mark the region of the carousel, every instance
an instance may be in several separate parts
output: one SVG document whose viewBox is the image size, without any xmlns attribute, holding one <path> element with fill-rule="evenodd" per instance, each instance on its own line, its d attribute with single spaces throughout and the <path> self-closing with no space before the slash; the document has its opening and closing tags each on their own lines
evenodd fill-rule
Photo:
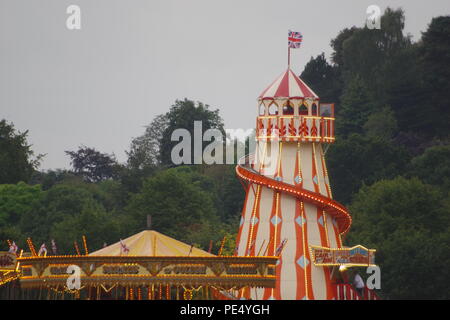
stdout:
<svg viewBox="0 0 450 320">
<path fill-rule="evenodd" d="M 85 236 L 83 238 L 83 253 L 76 247 L 77 255 L 47 255 L 47 251 L 37 253 L 31 239 L 27 239 L 30 252 L 0 252 L 0 285 L 3 285 L 3 299 L 34 299 L 55 300 L 76 299 L 99 300 L 154 300 L 233 299 L 234 293 L 245 287 L 255 287 L 270 288 L 275 286 L 275 265 L 277 257 L 262 256 L 254 257 L 221 256 L 222 246 L 218 255 L 215 255 L 152 230 L 146 230 L 89 254 Z"/>
</svg>

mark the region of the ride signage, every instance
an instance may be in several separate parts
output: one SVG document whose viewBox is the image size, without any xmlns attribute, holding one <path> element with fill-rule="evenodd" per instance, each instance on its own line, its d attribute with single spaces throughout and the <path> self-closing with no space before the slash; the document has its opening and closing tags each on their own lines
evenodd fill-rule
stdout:
<svg viewBox="0 0 450 320">
<path fill-rule="evenodd" d="M 316 266 L 338 266 L 342 265 L 351 266 L 371 266 L 375 265 L 375 249 L 368 249 L 360 245 L 358 245 L 350 248 L 330 248 L 315 246 L 310 246 L 311 252 L 311 256 L 313 257 L 313 261 Z"/>
</svg>

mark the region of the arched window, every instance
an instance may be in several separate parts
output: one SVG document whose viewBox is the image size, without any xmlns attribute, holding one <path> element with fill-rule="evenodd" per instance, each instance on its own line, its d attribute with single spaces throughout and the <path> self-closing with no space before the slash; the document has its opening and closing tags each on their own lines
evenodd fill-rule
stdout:
<svg viewBox="0 0 450 320">
<path fill-rule="evenodd" d="M 308 115 L 308 111 L 307 107 L 303 104 L 302 104 L 299 109 L 299 115 Z"/>
<path fill-rule="evenodd" d="M 294 114 L 294 110 L 292 106 L 289 103 L 283 107 L 283 115 L 292 115 Z"/>
<path fill-rule="evenodd" d="M 275 103 L 274 103 L 270 105 L 269 108 L 269 115 L 277 115 L 278 113 L 278 108 Z"/>
<path fill-rule="evenodd" d="M 317 106 L 318 105 L 314 104 L 312 106 L 312 116 L 317 116 Z"/>
<path fill-rule="evenodd" d="M 265 115 L 265 107 L 262 103 L 262 105 L 260 105 L 259 110 L 259 115 L 261 116 Z"/>
</svg>

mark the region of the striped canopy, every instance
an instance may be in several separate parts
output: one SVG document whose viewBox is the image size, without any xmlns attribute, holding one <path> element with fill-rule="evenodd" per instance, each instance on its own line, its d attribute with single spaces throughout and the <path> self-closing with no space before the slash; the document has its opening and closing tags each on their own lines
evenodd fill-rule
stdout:
<svg viewBox="0 0 450 320">
<path fill-rule="evenodd" d="M 129 253 L 121 253 L 121 245 L 120 241 L 116 243 L 89 254 L 92 256 L 121 256 L 119 255 L 128 256 L 171 256 L 212 257 L 214 255 L 200 249 L 193 247 L 190 253 L 191 247 L 192 246 L 152 230 L 146 230 L 122 240 L 125 245 L 129 249 Z"/>
<path fill-rule="evenodd" d="M 289 68 L 289 69 L 282 74 L 268 87 L 262 92 L 258 98 L 260 100 L 276 99 L 280 98 L 301 99 L 307 98 L 318 99 L 320 98 Z"/>
</svg>

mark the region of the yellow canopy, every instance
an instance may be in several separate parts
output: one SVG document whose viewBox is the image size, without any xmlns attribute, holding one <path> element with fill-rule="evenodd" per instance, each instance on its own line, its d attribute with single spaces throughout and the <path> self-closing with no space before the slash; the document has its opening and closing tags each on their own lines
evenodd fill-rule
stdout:
<svg viewBox="0 0 450 320">
<path fill-rule="evenodd" d="M 122 241 L 130 251 L 126 253 L 121 251 L 121 245 L 120 241 L 116 243 L 91 253 L 88 255 L 97 256 L 174 256 L 189 256 L 193 257 L 197 256 L 205 257 L 214 255 L 200 249 L 194 247 L 191 252 L 191 245 L 189 245 L 152 230 L 146 230 L 122 240 Z"/>
</svg>

